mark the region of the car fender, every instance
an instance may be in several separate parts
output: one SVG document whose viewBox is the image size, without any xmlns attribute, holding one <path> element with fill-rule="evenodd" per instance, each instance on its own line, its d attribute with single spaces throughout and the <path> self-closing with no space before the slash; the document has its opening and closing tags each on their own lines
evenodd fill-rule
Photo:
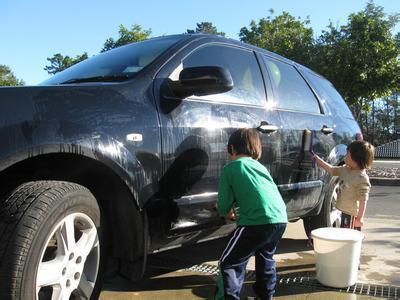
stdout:
<svg viewBox="0 0 400 300">
<path fill-rule="evenodd" d="M 49 141 L 48 138 L 39 139 L 35 138 L 35 143 L 30 145 L 16 144 L 12 144 L 14 149 L 19 149 L 15 151 L 7 147 L 10 143 L 3 145 L 0 155 L 0 172 L 13 165 L 28 159 L 48 154 L 66 153 L 71 154 L 88 157 L 97 161 L 109 168 L 121 178 L 129 189 L 138 208 L 141 209 L 144 204 L 144 197 L 140 198 L 140 191 L 145 186 L 146 180 L 145 173 L 138 158 L 125 148 L 123 143 L 109 136 L 98 133 L 94 133 L 89 135 L 74 136 L 74 139 L 54 141 L 56 140 Z M 13 132 L 9 131 L 9 135 L 14 137 L 16 141 L 23 140 L 18 137 L 18 131 Z M 44 134 L 36 134 L 37 137 L 44 136 L 48 136 Z"/>
</svg>

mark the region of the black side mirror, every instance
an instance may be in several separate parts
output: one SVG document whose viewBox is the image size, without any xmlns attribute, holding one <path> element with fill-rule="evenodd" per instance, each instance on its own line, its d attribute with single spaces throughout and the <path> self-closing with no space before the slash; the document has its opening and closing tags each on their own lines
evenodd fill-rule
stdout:
<svg viewBox="0 0 400 300">
<path fill-rule="evenodd" d="M 180 73 L 179 80 L 175 81 L 169 80 L 167 84 L 174 95 L 182 99 L 193 95 L 202 96 L 226 92 L 233 88 L 233 81 L 229 70 L 215 66 L 202 66 L 200 67 L 192 67 L 183 69 Z"/>
</svg>

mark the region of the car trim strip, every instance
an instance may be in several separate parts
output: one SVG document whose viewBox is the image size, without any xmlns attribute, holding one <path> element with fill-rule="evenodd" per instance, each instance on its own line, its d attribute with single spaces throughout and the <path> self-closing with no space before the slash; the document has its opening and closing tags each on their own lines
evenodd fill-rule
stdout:
<svg viewBox="0 0 400 300">
<path fill-rule="evenodd" d="M 312 181 L 295 183 L 278 185 L 278 189 L 281 191 L 286 191 L 290 190 L 303 189 L 319 187 L 322 187 L 324 183 L 320 180 L 315 180 L 317 181 Z"/>
</svg>

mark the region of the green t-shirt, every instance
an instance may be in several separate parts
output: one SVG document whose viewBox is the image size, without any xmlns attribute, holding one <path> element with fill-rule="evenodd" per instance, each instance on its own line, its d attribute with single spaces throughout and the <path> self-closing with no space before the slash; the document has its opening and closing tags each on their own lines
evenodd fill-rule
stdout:
<svg viewBox="0 0 400 300">
<path fill-rule="evenodd" d="M 236 221 L 238 225 L 259 225 L 266 224 L 287 223 L 287 219 L 286 206 L 279 192 L 277 187 L 267 169 L 260 163 L 250 157 L 240 157 L 235 160 L 228 163 L 223 169 L 220 179 L 219 185 L 217 206 L 220 214 L 226 215 L 232 207 L 237 207 L 237 217 Z"/>
</svg>

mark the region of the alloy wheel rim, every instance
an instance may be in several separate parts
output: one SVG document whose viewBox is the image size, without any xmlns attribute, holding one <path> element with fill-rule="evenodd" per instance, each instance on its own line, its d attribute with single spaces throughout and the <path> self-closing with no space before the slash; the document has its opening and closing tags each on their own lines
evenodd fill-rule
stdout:
<svg viewBox="0 0 400 300">
<path fill-rule="evenodd" d="M 331 207 L 330 214 L 330 225 L 333 227 L 340 227 L 341 223 L 341 211 L 336 208 L 336 204 L 338 197 L 340 183 L 337 181 L 334 186 L 331 198 L 331 204 L 330 202 Z"/>
<path fill-rule="evenodd" d="M 51 297 L 51 299 L 70 299 L 71 295 L 81 296 L 85 298 L 89 299 L 95 284 L 99 267 L 100 257 L 100 247 L 97 230 L 96 226 L 88 215 L 81 213 L 73 213 L 66 216 L 56 225 L 47 239 L 42 250 L 38 267 L 36 271 L 36 298 L 39 299 Z"/>
</svg>

